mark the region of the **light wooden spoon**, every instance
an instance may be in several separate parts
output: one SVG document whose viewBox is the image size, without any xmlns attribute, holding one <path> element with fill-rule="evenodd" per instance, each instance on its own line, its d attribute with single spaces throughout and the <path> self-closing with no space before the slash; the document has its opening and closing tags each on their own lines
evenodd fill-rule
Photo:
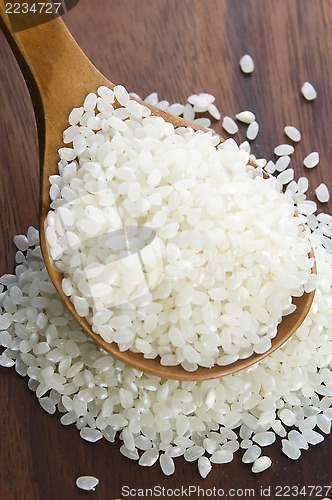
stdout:
<svg viewBox="0 0 332 500">
<path fill-rule="evenodd" d="M 73 108 L 81 106 L 88 92 L 96 92 L 99 86 L 104 85 L 113 88 L 113 84 L 94 67 L 71 36 L 61 18 L 53 14 L 41 14 L 37 22 L 35 13 L 21 14 L 7 16 L 4 0 L 0 0 L 0 14 L 1 26 L 17 60 L 28 86 L 33 103 L 37 123 L 40 155 L 40 243 L 46 267 L 58 293 L 68 309 L 80 325 L 91 337 L 98 344 L 107 352 L 135 368 L 158 376 L 182 380 L 201 380 L 214 378 L 230 374 L 256 363 L 281 346 L 297 329 L 306 317 L 314 297 L 314 291 L 292 301 L 297 305 L 296 311 L 290 315 L 283 317 L 269 351 L 263 354 L 254 354 L 246 359 L 241 359 L 228 366 L 215 365 L 211 368 L 200 367 L 194 372 L 188 372 L 180 366 L 162 366 L 159 359 L 147 360 L 142 355 L 130 351 L 120 352 L 115 343 L 106 343 L 98 334 L 94 333 L 86 320 L 78 315 L 71 301 L 64 293 L 61 284 L 63 275 L 55 270 L 49 255 L 45 235 L 45 219 L 49 209 L 49 176 L 57 174 L 58 150 L 62 145 L 62 133 L 68 126 L 68 115 Z M 190 126 L 195 130 L 203 128 L 154 107 L 148 106 L 154 115 L 159 115 L 176 127 Z M 26 29 L 14 32 L 13 21 Z M 27 0 L 27 5 L 32 5 L 35 1 Z M 28 27 L 38 22 L 43 23 L 33 27 Z"/>
</svg>

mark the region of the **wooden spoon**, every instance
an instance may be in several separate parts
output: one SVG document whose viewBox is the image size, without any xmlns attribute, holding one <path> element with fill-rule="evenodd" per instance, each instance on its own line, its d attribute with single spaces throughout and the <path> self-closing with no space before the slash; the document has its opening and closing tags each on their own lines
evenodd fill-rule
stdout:
<svg viewBox="0 0 332 500">
<path fill-rule="evenodd" d="M 33 103 L 37 123 L 40 154 L 40 243 L 45 264 L 52 281 L 57 291 L 68 309 L 80 325 L 91 337 L 98 344 L 107 352 L 135 368 L 158 376 L 182 380 L 199 380 L 210 379 L 234 373 L 259 361 L 281 346 L 296 331 L 307 315 L 314 297 L 314 292 L 306 293 L 301 298 L 294 298 L 293 302 L 297 305 L 297 309 L 290 315 L 283 317 L 276 336 L 272 341 L 272 348 L 264 354 L 254 354 L 246 359 L 241 359 L 228 366 L 215 365 L 211 368 L 200 367 L 194 372 L 188 372 L 180 366 L 161 366 L 159 359 L 147 360 L 142 355 L 130 351 L 120 352 L 116 344 L 106 343 L 98 334 L 94 333 L 85 318 L 79 316 L 69 298 L 64 294 L 61 284 L 63 276 L 54 269 L 48 251 L 45 235 L 45 219 L 49 210 L 49 176 L 58 173 L 57 166 L 59 159 L 58 150 L 62 145 L 62 133 L 68 126 L 68 115 L 73 108 L 81 106 L 88 92 L 96 92 L 99 86 L 103 85 L 113 88 L 114 84 L 99 72 L 88 59 L 74 40 L 60 17 L 55 14 L 38 14 L 31 12 L 27 14 L 20 13 L 7 16 L 4 0 L 0 0 L 0 14 L 1 26 L 18 62 L 28 86 Z M 190 126 L 195 130 L 203 128 L 154 107 L 148 106 L 154 115 L 159 115 L 176 127 L 183 126 Z M 32 0 L 26 0 L 29 6 L 36 3 Z M 26 28 L 17 31 L 17 28 Z"/>
</svg>

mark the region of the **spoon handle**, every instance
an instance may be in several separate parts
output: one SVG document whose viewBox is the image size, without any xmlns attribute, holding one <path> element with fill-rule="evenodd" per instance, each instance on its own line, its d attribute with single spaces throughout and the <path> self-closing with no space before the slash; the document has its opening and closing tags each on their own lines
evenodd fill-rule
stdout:
<svg viewBox="0 0 332 500">
<path fill-rule="evenodd" d="M 85 73 L 90 69 L 95 74 L 96 70 L 82 51 L 69 32 L 61 18 L 55 13 L 42 13 L 31 11 L 23 13 L 23 5 L 27 5 L 31 9 L 39 5 L 35 0 L 27 0 L 23 3 L 9 3 L 4 0 L 0 0 L 0 25 L 15 56 L 28 86 L 34 105 L 37 92 L 43 104 L 44 112 L 47 117 L 49 110 L 48 105 L 55 101 L 62 103 L 64 94 L 72 91 L 82 77 L 82 66 Z M 20 12 L 13 13 L 15 4 L 20 6 Z M 40 102 L 36 102 L 35 111 L 39 106 Z M 54 109 L 49 109 L 52 114 Z M 47 2 L 49 6 L 54 5 Z"/>
<path fill-rule="evenodd" d="M 62 143 L 62 131 L 68 127 L 68 115 L 75 106 L 81 106 L 84 99 L 89 90 L 96 91 L 99 85 L 111 84 L 95 67 L 85 55 L 69 32 L 61 18 L 54 12 L 50 14 L 34 12 L 34 6 L 43 5 L 49 5 L 55 7 L 51 4 L 39 4 L 33 0 L 27 0 L 23 3 L 9 3 L 5 0 L 0 0 L 0 25 L 14 54 L 28 86 L 34 109 L 38 132 L 40 164 L 41 169 L 40 182 L 40 206 L 41 214 L 46 213 L 44 204 L 49 202 L 48 191 L 49 187 L 48 176 L 54 171 L 53 167 L 59 160 L 57 152 Z M 7 11 L 15 11 L 14 6 L 20 6 L 21 11 L 15 14 Z M 27 5 L 30 10 L 26 13 L 22 12 L 23 5 Z"/>
</svg>

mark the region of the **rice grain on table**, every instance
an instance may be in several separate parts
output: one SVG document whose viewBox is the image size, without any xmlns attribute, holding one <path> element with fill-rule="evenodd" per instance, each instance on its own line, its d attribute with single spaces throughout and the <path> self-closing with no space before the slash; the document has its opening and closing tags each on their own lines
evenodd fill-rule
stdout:
<svg viewBox="0 0 332 500">
<path fill-rule="evenodd" d="M 146 103 L 151 105 L 156 106 L 159 101 L 157 92 L 153 92 L 147 96 L 144 100 Z M 102 94 L 101 97 L 103 97 Z"/>
<path fill-rule="evenodd" d="M 322 183 L 315 189 L 315 193 L 317 197 L 317 198 L 320 202 L 325 203 L 329 201 L 330 197 L 329 191 L 326 185 L 327 184 Z"/>
<path fill-rule="evenodd" d="M 168 109 L 168 112 L 174 114 L 178 116 L 182 114 L 183 114 L 184 109 L 184 105 L 183 105 L 179 103 L 175 103 L 171 105 L 170 105 Z"/>
<path fill-rule="evenodd" d="M 255 115 L 253 112 L 246 110 L 247 111 L 243 111 L 237 114 L 236 115 L 236 119 L 244 123 L 250 124 L 251 123 L 256 119 Z"/>
<path fill-rule="evenodd" d="M 208 111 L 209 108 L 211 104 L 215 101 L 215 97 L 213 95 L 206 93 L 201 93 L 199 94 L 192 94 L 192 95 L 188 97 L 188 101 L 193 107 L 195 112 L 203 112 Z"/>
<path fill-rule="evenodd" d="M 293 152 L 294 154 L 294 148 L 292 145 L 286 144 L 281 144 L 277 146 L 276 146 L 274 150 L 275 155 L 280 157 L 282 156 L 291 155 Z"/>
<path fill-rule="evenodd" d="M 309 154 L 304 158 L 303 163 L 307 168 L 313 168 L 317 166 L 319 162 L 319 153 L 317 152 L 313 152 Z"/>
<path fill-rule="evenodd" d="M 239 149 L 243 149 L 245 151 L 250 155 L 251 151 L 251 148 L 249 143 L 247 140 L 243 142 L 239 145 Z"/>
<path fill-rule="evenodd" d="M 279 157 L 275 164 L 276 169 L 278 172 L 282 172 L 283 171 L 289 166 L 290 162 L 290 156 L 286 155 L 287 156 L 283 156 Z"/>
<path fill-rule="evenodd" d="M 243 73 L 248 74 L 252 73 L 254 70 L 255 66 L 253 58 L 248 54 L 246 54 L 241 57 L 239 62 L 240 66 L 241 69 Z"/>
<path fill-rule="evenodd" d="M 257 122 L 258 121 L 251 121 L 247 129 L 246 135 L 247 139 L 252 141 L 255 140 L 258 134 L 259 130 L 259 126 Z"/>
<path fill-rule="evenodd" d="M 296 127 L 292 126 L 285 126 L 284 129 L 284 131 L 288 138 L 292 140 L 294 142 L 299 142 L 301 139 L 301 134 L 299 130 Z"/>
<path fill-rule="evenodd" d="M 195 118 L 195 114 L 194 107 L 189 103 L 188 103 L 184 106 L 183 117 L 184 119 L 189 121 L 193 121 Z"/>
<path fill-rule="evenodd" d="M 310 82 L 306 81 L 302 86 L 301 88 L 301 92 L 303 96 L 305 99 L 310 101 L 315 99 L 317 97 L 317 93 L 314 87 Z"/>
<path fill-rule="evenodd" d="M 297 184 L 298 192 L 303 193 L 305 193 L 308 189 L 309 185 L 309 181 L 308 178 L 304 177 L 300 177 L 297 182 Z"/>
<path fill-rule="evenodd" d="M 221 379 L 199 383 L 191 382 L 180 382 L 160 379 L 140 373 L 126 366 L 100 351 L 96 345 L 87 338 L 84 332 L 78 330 L 74 320 L 65 311 L 63 326 L 59 326 L 56 331 L 50 324 L 40 331 L 34 324 L 32 315 L 30 320 L 22 315 L 21 323 L 11 323 L 9 327 L 10 337 L 6 342 L 8 345 L 5 351 L 1 356 L 1 360 L 5 357 L 13 360 L 22 374 L 27 372 L 18 367 L 20 363 L 28 363 L 28 375 L 33 376 L 36 383 L 33 390 L 37 389 L 38 397 L 43 399 L 44 395 L 49 388 L 57 386 L 53 391 L 60 396 L 55 398 L 56 404 L 63 414 L 62 421 L 66 415 L 71 416 L 67 423 L 75 423 L 82 432 L 84 428 L 89 435 L 93 429 L 89 430 L 90 425 L 97 426 L 95 430 L 99 432 L 98 426 L 101 426 L 100 432 L 106 437 L 111 430 L 110 426 L 126 429 L 129 422 L 132 429 L 136 429 L 133 437 L 135 443 L 139 444 L 139 434 L 142 438 L 142 448 L 148 450 L 141 455 L 140 464 L 144 464 L 143 457 L 149 450 L 148 446 L 151 446 L 161 430 L 158 431 L 158 419 L 168 415 L 171 419 L 169 423 L 174 430 L 173 423 L 173 411 L 177 412 L 177 402 L 173 410 L 162 411 L 162 407 L 154 406 L 155 410 L 145 404 L 152 404 L 153 400 L 161 402 L 168 398 L 173 398 L 174 403 L 178 401 L 175 395 L 178 387 L 181 387 L 182 393 L 181 400 L 187 394 L 188 404 L 196 406 L 202 412 L 201 392 L 206 393 L 207 406 L 202 413 L 211 412 L 213 413 L 227 407 L 218 399 L 218 395 L 225 390 L 226 398 L 235 396 L 233 391 L 248 384 L 256 384 L 259 379 L 267 382 L 266 392 L 261 388 L 257 394 L 259 405 L 267 398 L 271 398 L 271 388 L 275 385 L 277 391 L 278 384 L 282 383 L 283 377 L 288 377 L 289 370 L 294 370 L 294 362 L 298 363 L 299 357 L 294 358 L 293 352 L 298 352 L 300 346 L 307 342 L 311 345 L 313 341 L 318 343 L 312 354 L 309 363 L 307 356 L 303 361 L 301 377 L 295 376 L 290 386 L 289 382 L 284 386 L 288 392 L 284 394 L 284 400 L 280 415 L 287 426 L 296 425 L 304 434 L 306 441 L 315 444 L 323 439 L 319 432 L 309 433 L 305 429 L 312 430 L 318 423 L 318 417 L 322 416 L 324 429 L 328 430 L 326 419 L 332 420 L 332 414 L 327 417 L 332 398 L 323 400 L 317 416 L 304 418 L 303 411 L 295 413 L 290 408 L 302 409 L 305 404 L 306 413 L 310 412 L 311 405 L 317 405 L 317 401 L 313 397 L 316 389 L 320 393 L 324 392 L 324 382 L 316 380 L 308 385 L 308 379 L 303 376 L 303 370 L 311 369 L 318 361 L 321 366 L 330 366 L 332 353 L 320 354 L 321 344 L 318 337 L 311 336 L 310 331 L 315 332 L 316 325 L 321 325 L 321 317 L 322 313 L 326 314 L 328 310 L 324 304 L 329 300 L 330 289 L 326 289 L 323 281 L 330 276 L 330 288 L 332 281 L 331 269 L 332 269 L 331 255 L 326 253 L 322 247 L 316 249 L 318 269 L 324 278 L 322 281 L 323 288 L 318 285 L 314 304 L 308 318 L 288 343 L 253 369 L 248 369 L 234 375 Z M 77 364 L 80 359 L 89 359 L 89 373 L 91 374 L 88 378 L 82 377 L 87 368 L 82 362 L 76 369 L 76 378 L 78 385 L 72 385 L 70 392 L 64 389 L 65 376 L 72 377 L 75 372 L 69 373 L 70 367 L 64 371 L 64 379 L 58 382 L 53 366 L 54 362 L 63 366 L 63 357 L 66 351 L 60 351 L 57 358 L 48 354 L 35 354 L 31 356 L 26 355 L 29 351 L 29 345 L 36 347 L 28 338 L 34 330 L 39 332 L 42 342 L 46 341 L 54 355 L 61 337 L 62 348 L 69 349 L 68 343 L 74 343 L 77 347 L 80 354 L 73 360 Z M 135 391 L 135 396 L 142 404 L 141 408 L 145 413 L 147 408 L 149 412 L 158 411 L 155 415 L 156 421 L 156 429 L 149 429 L 144 426 L 144 412 L 140 417 L 141 421 L 133 417 L 128 418 L 131 407 L 124 408 L 108 406 L 108 399 L 99 399 L 99 389 L 90 390 L 90 397 L 86 393 L 83 397 L 84 391 L 88 390 L 87 384 L 92 384 L 96 376 L 99 380 L 100 388 L 107 387 L 108 394 L 123 394 L 120 390 L 132 391 L 132 381 L 140 389 Z M 265 424 L 265 410 L 254 408 L 255 418 L 252 413 L 243 412 L 242 418 L 240 413 L 240 421 L 235 419 L 230 408 L 226 410 L 225 417 L 230 416 L 228 425 L 232 428 L 238 428 L 241 435 L 247 440 L 253 431 L 247 425 L 254 426 L 256 436 L 266 433 L 272 425 L 277 430 L 276 424 L 280 422 L 270 415 Z M 226 435 L 226 439 L 234 439 L 233 435 L 237 435 L 221 423 L 221 429 L 217 433 L 218 426 L 205 424 L 206 436 L 220 438 L 215 440 L 216 446 L 211 454 L 215 456 L 212 461 L 218 462 L 231 459 L 231 451 L 221 453 L 223 445 L 219 443 L 225 443 L 225 438 L 221 438 L 224 430 L 232 433 Z M 177 454 L 183 454 L 189 446 L 200 446 L 201 441 L 196 442 L 187 416 L 180 412 L 176 418 L 183 417 L 182 432 L 179 427 L 177 432 L 181 432 L 183 439 L 179 437 L 174 439 L 179 447 Z M 40 257 L 34 256 L 30 248 L 25 274 L 34 273 L 34 280 L 38 280 L 40 284 L 48 282 L 48 277 Z M 13 280 L 5 279 L 4 281 L 11 282 L 9 290 L 14 287 L 26 287 L 21 299 L 23 305 L 25 301 L 25 296 L 29 296 L 29 289 L 25 285 L 24 275 L 20 276 L 20 286 L 17 275 Z M 260 448 L 253 444 L 245 453 L 243 460 L 248 463 L 256 461 L 260 453 Z M 58 300 L 55 291 L 51 295 L 47 293 L 48 300 L 45 304 L 45 313 L 49 321 L 55 322 L 57 316 L 52 316 L 50 303 Z M 12 350 L 11 346 L 18 334 L 21 335 L 25 332 L 22 340 L 26 340 L 26 347 L 23 352 Z M 123 372 L 123 378 L 126 382 L 124 387 L 115 380 L 110 384 L 109 375 L 116 366 L 118 372 Z M 284 451 L 292 458 L 298 456 L 297 447 L 288 445 L 285 441 L 283 445 Z M 204 455 L 201 459 L 202 475 L 204 475 L 209 468 L 210 459 Z M 157 448 L 151 448 L 154 458 L 148 459 L 146 465 L 151 465 L 158 459 L 159 453 Z M 137 449 L 132 452 L 122 447 L 122 453 L 133 459 L 138 459 Z M 97 406 L 95 416 L 89 413 L 90 400 L 91 396 Z M 272 389 L 272 394 L 278 407 L 281 401 L 279 394 Z M 20 325 L 24 325 L 29 320 L 29 330 L 22 330 Z M 102 431 L 104 418 L 108 420 L 108 426 Z M 49 357 L 50 370 L 46 369 L 45 360 Z M 278 369 L 281 359 L 283 364 L 283 375 Z M 311 394 L 312 400 L 306 396 L 301 395 L 304 388 L 306 394 Z M 44 370 L 33 371 L 40 365 L 44 366 Z M 215 391 L 217 398 L 212 398 L 211 390 Z M 238 396 L 240 402 L 243 397 L 240 390 Z M 289 435 L 289 441 L 294 441 L 293 434 Z M 53 308 L 54 312 L 61 315 L 60 310 Z M 324 378 L 326 374 L 321 368 L 320 372 Z M 166 472 L 170 471 L 166 462 L 165 468 Z M 325 217 L 326 221 L 330 223 L 330 217 Z M 150 403 L 145 399 L 148 393 Z M 287 407 L 287 399 L 292 404 Z M 101 416 L 96 419 L 102 408 Z M 41 296 L 45 296 L 45 292 L 40 292 Z M 183 432 L 190 436 L 185 438 Z M 200 448 L 196 456 L 201 454 Z M 205 392 L 210 390 L 210 396 Z M 206 442 L 206 448 L 211 446 Z M 45 286 L 38 286 L 39 290 Z M 256 465 L 255 470 L 261 468 Z M 273 379 L 275 384 L 270 385 Z M 303 389 L 298 388 L 300 383 Z M 6 307 L 10 305 L 7 300 Z M 101 383 L 104 377 L 105 382 Z M 7 297 L 8 292 L 4 292 Z M 80 394 L 79 399 L 76 397 Z"/>
<path fill-rule="evenodd" d="M 286 439 L 282 439 L 282 450 L 285 455 L 289 458 L 293 460 L 297 460 L 301 455 L 301 450 L 297 447 L 295 443 L 290 441 Z"/>
<path fill-rule="evenodd" d="M 228 133 L 232 135 L 238 132 L 238 127 L 234 120 L 230 117 L 229 116 L 225 116 L 223 119 L 222 124 L 223 129 Z"/>
<path fill-rule="evenodd" d="M 218 109 L 215 105 L 216 104 L 210 103 L 208 106 L 207 110 L 210 114 L 215 120 L 220 120 L 221 116 L 221 115 Z"/>
<path fill-rule="evenodd" d="M 76 486 L 81 489 L 83 490 L 90 491 L 95 491 L 95 487 L 99 484 L 99 479 L 93 476 L 81 476 L 76 479 Z"/>
<path fill-rule="evenodd" d="M 212 466 L 210 460 L 207 458 L 209 457 L 203 456 L 205 457 L 200 457 L 198 460 L 198 469 L 200 474 L 202 478 L 206 478 L 209 473 L 211 470 Z"/>
<path fill-rule="evenodd" d="M 285 185 L 292 181 L 294 177 L 294 170 L 292 169 L 286 169 L 277 175 L 277 178 L 281 185 Z"/>
<path fill-rule="evenodd" d="M 316 212 L 317 208 L 317 204 L 313 201 L 309 200 L 305 200 L 297 203 L 297 211 L 302 214 L 307 216 L 312 214 Z"/>
<path fill-rule="evenodd" d="M 245 463 L 252 463 L 256 461 L 260 456 L 261 454 L 261 448 L 255 444 L 252 444 L 252 445 L 248 447 L 242 458 L 242 462 Z"/>
<path fill-rule="evenodd" d="M 157 102 L 157 107 L 162 110 L 167 111 L 168 111 L 170 105 L 169 101 L 165 100 L 164 100 Z"/>
</svg>

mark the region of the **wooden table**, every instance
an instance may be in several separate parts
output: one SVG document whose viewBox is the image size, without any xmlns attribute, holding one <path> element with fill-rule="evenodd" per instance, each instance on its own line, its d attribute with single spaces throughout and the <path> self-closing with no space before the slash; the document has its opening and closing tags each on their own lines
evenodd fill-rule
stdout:
<svg viewBox="0 0 332 500">
<path fill-rule="evenodd" d="M 309 175 L 311 200 L 318 184 L 324 181 L 332 191 L 331 97 L 332 93 L 332 12 L 330 0 L 232 0 L 80 0 L 77 6 L 65 15 L 64 19 L 79 44 L 99 69 L 115 83 L 120 83 L 144 97 L 152 91 L 157 91 L 161 99 L 183 103 L 191 93 L 210 92 L 216 96 L 216 103 L 222 114 L 232 116 L 244 109 L 253 109 L 262 128 L 252 148 L 257 157 L 273 158 L 273 147 L 286 141 L 283 129 L 285 125 L 294 125 L 302 131 L 302 140 L 297 146 L 291 162 L 296 176 Z M 331 485 L 331 438 L 327 437 L 325 442 L 304 452 L 300 460 L 293 462 L 282 455 L 279 444 L 268 449 L 267 453 L 273 460 L 272 468 L 256 476 L 241 461 L 241 453 L 237 453 L 234 462 L 221 466 L 216 465 L 206 480 L 199 477 L 195 464 L 176 458 L 176 473 L 170 477 L 163 476 L 158 464 L 146 470 L 119 454 L 119 442 L 112 445 L 104 440 L 92 445 L 82 440 L 74 427 L 64 427 L 59 422 L 59 414 L 50 416 L 41 409 L 33 393 L 28 390 L 26 380 L 17 375 L 13 369 L 0 369 L 0 498 L 4 500 L 46 500 L 91 498 L 113 500 L 121 497 L 121 486 L 128 485 L 137 489 L 159 485 L 168 488 L 196 486 L 228 490 L 232 488 L 242 488 L 242 498 L 248 497 L 250 487 L 255 490 L 255 498 L 263 498 L 261 488 L 271 487 L 271 491 L 264 490 L 266 498 L 276 498 L 276 486 Z M 15 234 L 25 233 L 28 226 L 38 224 L 38 150 L 33 111 L 25 84 L 7 44 L 1 34 L 0 53 L 0 180 L 1 240 L 0 273 L 13 272 L 15 251 L 12 240 Z M 76 489 L 74 479 L 83 474 L 96 475 L 101 481 L 94 494 Z M 253 56 L 256 66 L 253 75 L 243 75 L 239 68 L 239 58 L 247 52 Z M 307 79 L 317 88 L 318 98 L 312 102 L 305 101 L 299 90 Z M 320 165 L 310 171 L 302 166 L 303 158 L 312 151 L 320 152 Z M 234 138 L 241 143 L 245 137 L 245 126 L 240 126 L 240 131 Z M 331 213 L 332 206 L 331 202 L 319 206 L 319 210 Z M 312 493 L 298 498 L 321 498 L 318 488 Z M 221 122 L 214 124 L 215 129 L 222 134 Z M 286 498 L 287 489 L 280 496 Z M 234 497 L 241 498 L 240 490 Z"/>
</svg>

